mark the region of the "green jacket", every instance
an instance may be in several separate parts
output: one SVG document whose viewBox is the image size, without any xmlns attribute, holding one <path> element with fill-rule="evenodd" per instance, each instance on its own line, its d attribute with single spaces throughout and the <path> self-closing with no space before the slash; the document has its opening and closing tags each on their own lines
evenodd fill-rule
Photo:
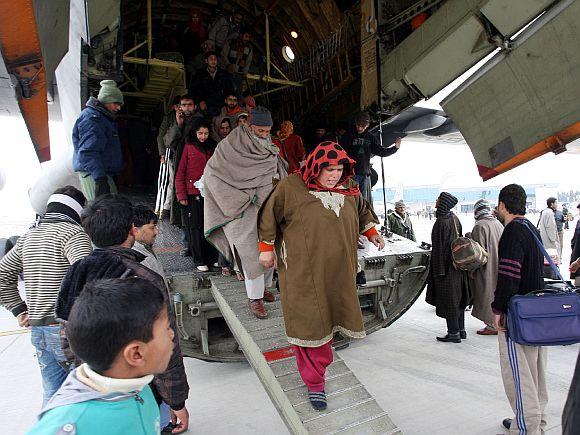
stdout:
<svg viewBox="0 0 580 435">
<path fill-rule="evenodd" d="M 388 225 L 391 231 L 396 234 L 409 239 L 416 242 L 414 231 L 408 214 L 406 212 L 404 220 L 395 212 L 387 214 Z"/>
</svg>

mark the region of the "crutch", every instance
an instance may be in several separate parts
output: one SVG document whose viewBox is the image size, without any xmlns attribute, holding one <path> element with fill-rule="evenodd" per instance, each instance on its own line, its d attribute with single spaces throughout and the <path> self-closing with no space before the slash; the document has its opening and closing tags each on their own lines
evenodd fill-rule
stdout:
<svg viewBox="0 0 580 435">
<path fill-rule="evenodd" d="M 160 216 L 161 216 L 165 202 L 167 191 L 168 178 L 170 149 L 166 148 L 165 157 L 164 162 L 160 163 L 160 167 L 158 179 L 158 190 L 157 194 L 155 212 Z"/>
</svg>

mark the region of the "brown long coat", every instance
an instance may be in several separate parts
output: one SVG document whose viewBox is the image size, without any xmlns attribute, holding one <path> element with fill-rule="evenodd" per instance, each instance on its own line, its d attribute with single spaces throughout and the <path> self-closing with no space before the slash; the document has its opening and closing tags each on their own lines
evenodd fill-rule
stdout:
<svg viewBox="0 0 580 435">
<path fill-rule="evenodd" d="M 426 298 L 426 302 L 436 307 L 436 316 L 444 318 L 457 318 L 462 310 L 469 304 L 470 296 L 469 286 L 466 272 L 456 269 L 453 264 L 451 253 L 451 242 L 462 233 L 461 222 L 452 212 L 449 216 L 437 218 L 432 230 L 432 250 Z"/>
<path fill-rule="evenodd" d="M 494 316 L 491 307 L 493 300 L 497 281 L 498 263 L 498 246 L 504 227 L 496 218 L 491 216 L 477 220 L 471 234 L 472 239 L 480 243 L 488 253 L 488 260 L 486 264 L 473 272 L 470 280 L 473 299 L 472 300 L 473 306 L 472 315 L 482 321 L 489 325 L 493 324 Z"/>
<path fill-rule="evenodd" d="M 265 242 L 275 241 L 281 298 L 287 335 L 290 343 L 305 347 L 317 347 L 329 342 L 336 331 L 353 338 L 363 338 L 365 334 L 355 281 L 357 270 L 357 236 L 379 223 L 377 217 L 361 196 L 351 196 L 326 192 L 310 192 L 298 174 L 294 174 L 277 184 L 259 212 L 258 225 L 259 240 Z"/>
</svg>

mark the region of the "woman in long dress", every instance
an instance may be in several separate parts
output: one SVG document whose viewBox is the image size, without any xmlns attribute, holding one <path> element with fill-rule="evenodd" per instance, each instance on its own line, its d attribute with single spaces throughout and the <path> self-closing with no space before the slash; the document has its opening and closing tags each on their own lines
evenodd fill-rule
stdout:
<svg viewBox="0 0 580 435">
<path fill-rule="evenodd" d="M 355 163 L 336 142 L 322 142 L 309 156 L 303 168 L 277 184 L 261 208 L 258 217 L 260 263 L 269 268 L 274 267 L 277 259 L 282 306 L 288 340 L 293 346 L 299 372 L 308 389 L 311 404 L 316 409 L 326 409 L 325 380 L 325 369 L 332 361 L 332 338 L 335 331 L 352 338 L 364 338 L 365 332 L 356 288 L 357 258 L 357 242 L 359 234 L 363 234 L 381 250 L 385 242 L 375 229 L 378 220 L 370 206 L 362 197 L 357 185 L 353 180 Z"/>
</svg>

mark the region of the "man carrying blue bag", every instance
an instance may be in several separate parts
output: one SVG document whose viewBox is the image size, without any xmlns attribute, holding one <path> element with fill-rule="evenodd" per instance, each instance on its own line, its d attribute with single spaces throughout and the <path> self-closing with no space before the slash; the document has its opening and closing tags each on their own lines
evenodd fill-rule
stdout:
<svg viewBox="0 0 580 435">
<path fill-rule="evenodd" d="M 506 323 L 508 304 L 511 298 L 516 295 L 523 295 L 543 289 L 544 285 L 542 276 L 543 266 L 543 256 L 530 230 L 537 232 L 534 226 L 525 217 L 527 196 L 524 189 L 515 183 L 501 189 L 498 200 L 498 217 L 505 227 L 499 243 L 499 251 L 498 280 L 492 307 L 495 317 L 494 325 L 498 331 L 501 374 L 506 394 L 515 415 L 513 419 L 505 418 L 502 423 L 513 434 L 543 435 L 546 425 L 546 417 L 545 410 L 548 400 L 545 375 L 547 360 L 547 348 L 540 346 L 528 346 L 514 342 L 507 334 Z"/>
</svg>

